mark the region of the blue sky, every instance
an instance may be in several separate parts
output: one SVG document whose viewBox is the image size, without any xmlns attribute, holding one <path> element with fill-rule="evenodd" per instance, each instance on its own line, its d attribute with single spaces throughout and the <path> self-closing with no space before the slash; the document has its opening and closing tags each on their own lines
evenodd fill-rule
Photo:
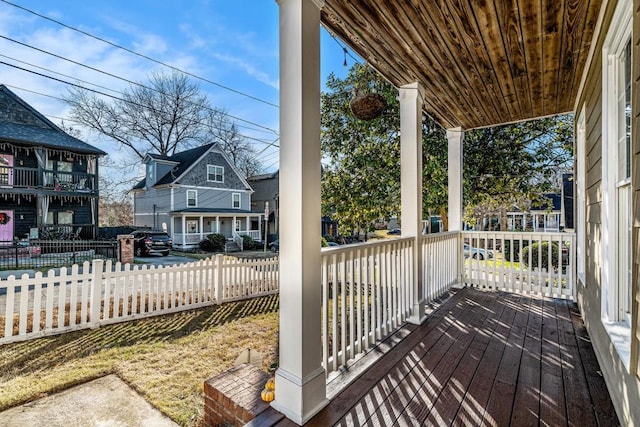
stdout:
<svg viewBox="0 0 640 427">
<path fill-rule="evenodd" d="M 159 61 L 166 63 L 202 78 L 278 105 L 278 7 L 275 0 L 194 0 L 190 1 L 108 0 L 7 0 L 12 3 Z M 129 85 L 125 81 L 107 75 L 107 73 L 129 80 L 144 82 L 152 71 L 170 71 L 165 67 L 40 17 L 0 0 L 0 61 L 68 81 L 82 80 L 119 91 Z M 56 123 L 67 116 L 67 107 L 56 99 L 67 92 L 68 85 L 0 63 L 0 81 Z M 228 113 L 278 132 L 278 109 L 274 107 L 225 90 L 213 84 L 197 80 L 214 106 L 226 109 Z M 330 72 L 345 76 L 342 47 L 323 30 L 321 57 L 323 83 Z M 121 154 L 114 144 L 84 131 L 83 139 L 107 151 L 116 161 Z M 278 137 L 274 133 L 239 121 L 241 132 L 251 137 L 273 141 Z M 265 151 L 261 160 L 271 170 L 277 168 L 277 149 L 270 148 Z M 31 46 L 97 69 L 105 73 L 92 70 L 35 50 Z M 264 148 L 257 143 L 256 149 Z"/>
</svg>

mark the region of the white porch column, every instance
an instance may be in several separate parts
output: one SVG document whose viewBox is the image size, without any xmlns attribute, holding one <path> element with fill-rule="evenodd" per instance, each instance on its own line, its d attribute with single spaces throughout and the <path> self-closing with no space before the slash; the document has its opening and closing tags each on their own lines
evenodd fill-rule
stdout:
<svg viewBox="0 0 640 427">
<path fill-rule="evenodd" d="M 463 212 L 462 187 L 463 155 L 463 147 L 464 131 L 460 127 L 446 130 L 448 142 L 448 231 L 462 231 L 462 216 Z"/>
<path fill-rule="evenodd" d="M 411 236 L 415 238 L 412 264 L 413 290 L 413 307 L 412 314 L 408 321 L 415 324 L 421 324 L 426 317 L 425 312 L 424 292 L 421 267 L 422 263 L 422 143 L 422 100 L 419 92 L 420 84 L 416 82 L 400 87 L 399 92 L 400 107 L 401 155 L 401 223 L 403 236 Z"/>
<path fill-rule="evenodd" d="M 232 223 L 232 237 L 234 232 L 235 233 L 237 231 L 236 229 L 236 225 L 237 217 L 235 216 L 233 216 Z"/>
<path fill-rule="evenodd" d="M 216 216 L 216 233 L 219 234 L 221 233 L 220 228 L 220 217 L 218 216 Z"/>
<path fill-rule="evenodd" d="M 459 127 L 447 130 L 448 148 L 448 231 L 462 231 L 463 199 L 462 172 L 463 174 L 463 149 L 464 131 Z M 458 243 L 457 283 L 462 285 L 463 279 L 464 260 L 463 251 L 463 240 L 459 237 Z"/>
<path fill-rule="evenodd" d="M 186 226 L 186 218 L 183 213 L 182 217 L 181 215 L 182 223 L 182 244 L 183 250 L 186 245 L 186 231 L 187 233 Z"/>
<path fill-rule="evenodd" d="M 250 218 L 251 217 L 247 216 L 245 221 L 246 227 L 245 229 L 247 232 L 251 230 L 250 223 Z"/>
<path fill-rule="evenodd" d="M 199 218 L 199 238 L 201 242 L 204 238 L 204 222 L 202 214 Z"/>
<path fill-rule="evenodd" d="M 303 424 L 327 404 L 325 371 L 322 365 L 321 324 L 321 219 L 320 175 L 321 156 L 320 143 L 320 12 L 324 0 L 278 0 L 280 14 L 280 209 L 283 226 L 280 231 L 280 335 L 279 368 L 276 372 L 276 398 L 272 406 L 297 424 Z"/>
</svg>

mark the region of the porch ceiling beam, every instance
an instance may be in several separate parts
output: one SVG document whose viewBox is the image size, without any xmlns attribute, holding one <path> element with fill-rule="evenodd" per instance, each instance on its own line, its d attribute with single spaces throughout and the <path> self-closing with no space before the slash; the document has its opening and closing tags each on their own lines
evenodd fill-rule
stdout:
<svg viewBox="0 0 640 427">
<path fill-rule="evenodd" d="M 318 280 L 321 276 L 321 219 L 320 170 L 321 160 L 320 137 L 320 12 L 323 2 L 319 0 L 279 0 L 280 22 L 280 211 L 281 223 L 287 225 L 280 230 L 280 333 L 279 367 L 276 373 L 276 400 L 272 403 L 273 407 L 301 426 L 326 405 L 326 374 L 322 365 L 321 292 Z"/>
</svg>

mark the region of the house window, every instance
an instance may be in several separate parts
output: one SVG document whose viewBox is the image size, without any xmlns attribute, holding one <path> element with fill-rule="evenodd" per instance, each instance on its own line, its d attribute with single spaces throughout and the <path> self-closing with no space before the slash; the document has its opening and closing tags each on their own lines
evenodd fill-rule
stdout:
<svg viewBox="0 0 640 427">
<path fill-rule="evenodd" d="M 195 190 L 187 190 L 186 194 L 187 200 L 187 207 L 197 207 L 197 191 Z"/>
<path fill-rule="evenodd" d="M 154 184 L 155 183 L 154 172 L 154 164 L 155 163 L 151 162 L 147 164 L 147 178 L 146 176 L 147 185 L 150 186 Z"/>
<path fill-rule="evenodd" d="M 631 272 L 632 262 L 631 239 L 632 214 L 631 167 L 631 90 L 632 78 L 631 74 L 632 46 L 631 42 L 632 14 L 633 9 L 631 0 L 620 0 L 617 5 L 603 48 L 602 103 L 602 233 L 602 311 L 603 323 L 615 348 L 628 369 L 630 364 L 631 310 Z"/>
<path fill-rule="evenodd" d="M 233 193 L 232 196 L 232 207 L 236 209 L 240 209 L 241 207 L 241 194 L 239 193 Z"/>
<path fill-rule="evenodd" d="M 207 181 L 214 182 L 220 182 L 220 183 L 224 182 L 224 168 L 220 166 L 211 165 L 207 165 Z"/>
<path fill-rule="evenodd" d="M 190 234 L 194 234 L 199 233 L 198 226 L 198 221 L 196 220 L 188 220 L 186 221 L 187 233 Z"/>
<path fill-rule="evenodd" d="M 73 212 L 71 211 L 59 211 L 57 217 L 58 215 L 58 224 L 73 224 Z"/>
</svg>

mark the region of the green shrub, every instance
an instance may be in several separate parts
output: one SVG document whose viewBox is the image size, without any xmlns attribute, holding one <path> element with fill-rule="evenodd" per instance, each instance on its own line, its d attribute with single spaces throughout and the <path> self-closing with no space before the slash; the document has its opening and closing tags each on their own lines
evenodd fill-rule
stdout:
<svg viewBox="0 0 640 427">
<path fill-rule="evenodd" d="M 513 260 L 511 256 L 512 249 L 511 251 L 512 244 L 511 246 L 512 241 L 508 239 L 504 239 L 503 250 L 503 259 L 506 261 L 511 261 L 516 262 L 520 261 L 521 247 L 521 243 L 523 250 L 530 244 L 529 240 L 522 240 L 524 241 L 517 240 L 513 240 Z"/>
<path fill-rule="evenodd" d="M 321 247 L 328 247 L 328 243 L 326 239 L 323 237 L 322 236 L 321 243 Z"/>
<path fill-rule="evenodd" d="M 549 258 L 549 242 L 536 242 L 522 249 L 522 261 L 527 267 L 529 260 L 529 251 L 531 251 L 531 267 L 536 268 L 540 267 L 549 270 L 550 261 Z M 559 249 L 557 243 L 552 243 L 551 252 L 551 265 L 553 268 L 557 268 L 559 264 Z M 542 254 L 539 254 L 540 250 Z M 541 258 L 541 264 L 539 264 Z"/>
<path fill-rule="evenodd" d="M 252 250 L 256 249 L 257 245 L 255 240 L 252 237 L 245 235 L 242 236 L 243 242 L 243 250 Z"/>
<path fill-rule="evenodd" d="M 220 252 L 224 250 L 225 245 L 226 241 L 226 237 L 221 234 L 208 234 L 206 238 L 199 243 L 200 249 L 207 252 Z"/>
</svg>

